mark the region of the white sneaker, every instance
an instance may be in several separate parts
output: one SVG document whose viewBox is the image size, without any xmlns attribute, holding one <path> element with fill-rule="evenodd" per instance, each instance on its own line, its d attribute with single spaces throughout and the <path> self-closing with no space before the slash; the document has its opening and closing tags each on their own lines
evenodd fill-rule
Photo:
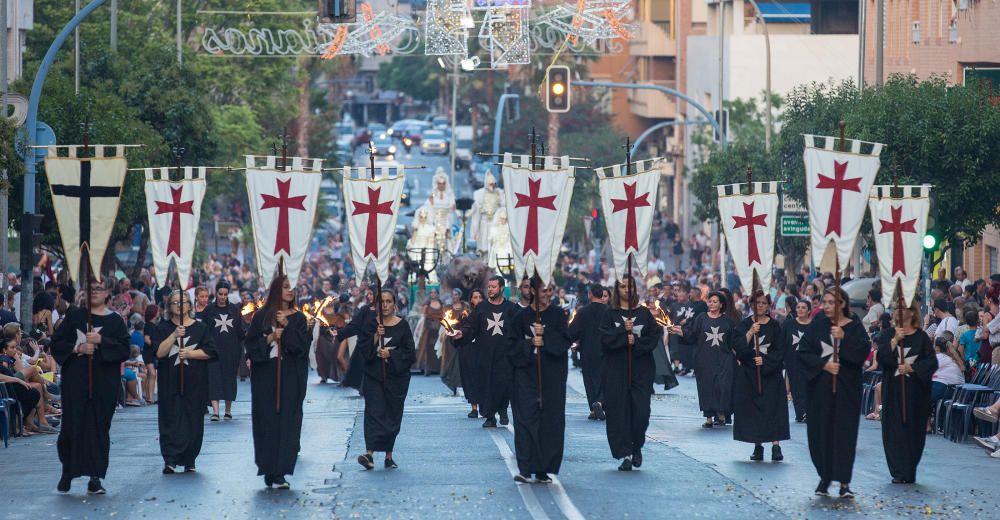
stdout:
<svg viewBox="0 0 1000 520">
<path fill-rule="evenodd" d="M 996 435 L 987 438 L 985 437 L 974 437 L 975 442 L 982 447 L 988 450 L 992 451 L 997 450 L 1000 446 L 1000 439 L 998 439 Z"/>
<path fill-rule="evenodd" d="M 1000 459 L 1000 449 L 996 449 L 990 456 L 993 458 L 997 458 Z"/>
</svg>

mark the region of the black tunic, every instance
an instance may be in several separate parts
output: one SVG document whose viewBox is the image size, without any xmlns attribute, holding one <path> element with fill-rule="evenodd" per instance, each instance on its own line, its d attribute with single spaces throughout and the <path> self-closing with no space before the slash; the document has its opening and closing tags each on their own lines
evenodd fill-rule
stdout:
<svg viewBox="0 0 1000 520">
<path fill-rule="evenodd" d="M 683 327 L 683 343 L 694 346 L 693 356 L 700 409 L 705 417 L 713 417 L 730 414 L 732 410 L 732 394 L 735 366 L 733 342 L 738 335 L 734 330 L 736 324 L 725 314 L 713 319 L 707 313 L 697 315 Z"/>
<path fill-rule="evenodd" d="M 202 446 L 206 406 L 209 400 L 209 367 L 212 362 L 207 360 L 188 360 L 183 369 L 184 379 L 182 392 L 178 349 L 179 345 L 175 344 L 165 356 L 159 357 L 159 368 L 157 374 L 159 398 L 157 410 L 158 415 L 159 439 L 161 454 L 166 464 L 186 466 L 193 466 Z M 185 347 L 202 350 L 214 360 L 216 352 L 210 327 L 198 320 L 186 327 Z M 174 333 L 177 325 L 168 321 L 160 325 L 164 339 Z"/>
<path fill-rule="evenodd" d="M 601 392 L 602 362 L 603 357 L 601 327 L 608 305 L 596 302 L 591 302 L 579 309 L 568 329 L 571 340 L 577 343 L 581 361 L 581 367 L 585 390 L 589 406 L 602 401 Z"/>
<path fill-rule="evenodd" d="M 568 352 L 571 342 L 567 329 L 567 316 L 561 308 L 551 305 L 540 313 L 541 322 L 545 327 L 540 357 L 535 352 L 532 342 L 533 335 L 532 326 L 536 319 L 536 311 L 530 307 L 523 308 L 514 315 L 508 334 L 511 342 L 508 356 L 514 368 L 513 392 L 511 401 L 514 421 L 516 459 L 520 472 L 525 475 L 541 473 L 558 474 L 563 455 L 565 426 L 566 385 L 568 374 Z M 537 367 L 539 362 L 541 367 L 541 403 L 538 399 Z"/>
<path fill-rule="evenodd" d="M 930 395 L 933 375 L 938 367 L 937 357 L 928 335 L 919 328 L 912 334 L 903 337 L 902 344 L 905 359 L 913 368 L 913 373 L 906 375 L 906 423 L 902 419 L 902 396 L 900 378 L 896 373 L 899 363 L 898 350 L 892 350 L 890 342 L 896 331 L 890 329 L 880 335 L 881 340 L 877 353 L 879 366 L 885 375 L 882 382 L 882 405 L 881 420 L 883 444 L 891 477 L 909 482 L 915 482 L 917 467 L 921 459 L 925 443 L 927 422 L 930 412 Z"/>
<path fill-rule="evenodd" d="M 655 321 L 651 313 L 644 306 L 634 310 L 609 309 L 604 314 L 599 331 L 604 352 L 602 386 L 606 417 L 606 430 L 612 456 L 617 459 L 631 456 L 643 446 L 650 415 L 650 401 L 653 391 L 655 368 L 652 351 L 661 344 L 662 328 Z M 627 318 L 633 318 L 633 333 L 636 337 L 633 345 L 629 348 L 624 323 Z M 631 377 L 629 377 L 629 360 L 631 356 Z"/>
<path fill-rule="evenodd" d="M 415 358 L 415 347 L 412 331 L 405 320 L 401 319 L 395 326 L 385 326 L 384 346 L 392 350 L 387 362 L 377 356 L 378 344 L 374 341 L 377 322 L 371 319 L 368 328 L 358 340 L 356 349 L 364 361 L 363 395 L 365 400 L 364 419 L 364 435 L 367 450 L 378 452 L 389 452 L 393 451 L 395 441 L 400 431 L 405 402 L 411 377 L 410 370 Z"/>
<path fill-rule="evenodd" d="M 780 344 L 784 354 L 784 364 L 789 383 L 796 419 L 802 419 L 806 417 L 807 407 L 807 383 L 804 368 L 799 358 L 799 347 L 809 324 L 801 324 L 794 317 L 790 317 L 782 323 Z"/>
<path fill-rule="evenodd" d="M 281 381 L 280 411 L 277 410 L 277 396 L 278 352 L 277 345 L 268 344 L 266 339 L 274 327 L 274 323 L 264 323 L 264 312 L 258 312 L 254 317 L 246 334 L 245 347 L 252 364 L 251 376 L 252 414 L 255 460 L 258 467 L 258 475 L 280 476 L 293 474 L 299 449 L 303 414 L 302 407 L 306 389 L 311 338 L 304 314 L 298 313 L 289 315 L 281 340 Z"/>
<path fill-rule="evenodd" d="M 853 319 L 843 327 L 845 337 L 840 342 L 839 354 L 840 370 L 837 379 L 836 394 L 832 390 L 833 376 L 823 368 L 831 360 L 833 352 L 830 319 L 821 313 L 812 321 L 800 345 L 799 352 L 808 383 L 808 409 L 807 432 L 811 458 L 822 480 L 850 483 L 855 459 L 861 405 L 863 364 L 870 349 L 868 336 L 859 320 Z"/>
<path fill-rule="evenodd" d="M 73 478 L 80 476 L 105 477 L 108 465 L 110 445 L 109 433 L 121 384 L 121 364 L 129 358 L 129 337 L 123 317 L 113 312 L 91 316 L 93 330 L 101 335 L 101 342 L 93 355 L 92 370 L 92 398 L 89 393 L 88 356 L 72 354 L 76 345 L 84 342 L 84 333 L 87 329 L 87 310 L 74 307 L 62 321 L 54 334 L 52 345 L 54 357 L 61 367 L 62 424 L 57 443 L 59 458 L 63 466 L 62 475 Z"/>
<path fill-rule="evenodd" d="M 235 305 L 229 304 L 224 307 L 212 304 L 201 313 L 201 321 L 207 326 L 215 346 L 217 358 L 208 363 L 208 399 L 216 401 L 234 401 L 237 396 L 237 382 L 240 360 L 243 354 L 244 329 L 240 309 Z"/>
<path fill-rule="evenodd" d="M 673 324 L 684 327 L 694 322 L 694 318 L 698 315 L 694 306 L 694 303 L 689 300 L 682 303 L 675 300 L 670 302 L 664 309 Z M 694 352 L 695 347 L 684 342 L 682 337 L 675 335 L 671 335 L 668 339 L 668 347 L 671 359 L 682 363 L 685 368 L 691 369 L 695 368 Z"/>
<path fill-rule="evenodd" d="M 463 339 L 473 342 L 472 347 L 482 352 L 482 364 L 475 376 L 482 384 L 473 392 L 479 392 L 479 404 L 481 416 L 489 418 L 495 417 L 498 412 L 506 412 L 511 396 L 511 388 L 513 376 L 511 365 L 507 358 L 509 343 L 507 332 L 514 314 L 519 307 L 506 299 L 495 305 L 485 299 L 472 310 L 471 314 L 462 324 Z M 465 392 L 469 393 L 469 385 L 477 383 L 465 380 L 463 372 L 463 380 L 466 384 Z"/>
<path fill-rule="evenodd" d="M 440 330 L 437 341 L 442 344 L 440 377 L 442 381 L 453 393 L 457 395 L 457 388 L 462 387 L 467 402 L 478 406 L 480 397 L 476 383 L 473 379 L 481 375 L 473 373 L 478 355 L 469 345 L 475 339 L 464 337 L 460 339 L 449 337 Z M 462 308 L 456 310 L 454 307 L 450 307 L 453 314 L 460 317 L 467 308 L 463 303 Z M 455 328 L 460 328 L 468 316 L 459 321 Z M 438 324 L 427 321 L 425 326 L 438 326 Z"/>
<path fill-rule="evenodd" d="M 348 368 L 341 380 L 341 386 L 351 387 L 360 391 L 364 377 L 364 359 L 357 347 L 360 341 L 360 337 L 368 327 L 373 327 L 369 321 L 374 322 L 375 314 L 371 306 L 366 304 L 355 311 L 350 322 L 342 329 L 338 331 L 337 342 L 347 340 L 355 336 L 359 336 L 359 340 L 349 358 Z"/>
<path fill-rule="evenodd" d="M 765 324 L 761 324 L 757 339 L 763 364 L 760 368 L 761 389 L 758 393 L 757 368 L 753 361 L 756 353 L 753 343 L 746 341 L 746 335 L 753 323 L 753 318 L 746 318 L 736 326 L 734 342 L 739 365 L 734 384 L 734 405 L 733 434 L 736 441 L 761 443 L 790 439 L 787 397 L 782 370 L 784 353 L 779 341 L 781 330 L 776 320 L 771 319 Z"/>
</svg>

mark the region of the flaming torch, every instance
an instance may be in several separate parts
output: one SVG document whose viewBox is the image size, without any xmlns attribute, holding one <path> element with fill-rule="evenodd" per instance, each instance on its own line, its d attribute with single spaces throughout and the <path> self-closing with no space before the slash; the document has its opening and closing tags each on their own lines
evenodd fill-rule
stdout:
<svg viewBox="0 0 1000 520">
<path fill-rule="evenodd" d="M 673 325 L 671 320 L 667 314 L 663 310 L 658 300 L 654 300 L 654 306 L 649 310 L 653 313 L 656 323 L 665 329 L 667 329 Z M 669 335 L 669 330 L 667 332 Z"/>
<path fill-rule="evenodd" d="M 253 315 L 256 311 L 262 309 L 265 303 L 264 299 L 260 299 L 255 302 L 250 302 L 243 306 L 241 310 L 241 315 L 244 316 Z"/>
<path fill-rule="evenodd" d="M 456 318 L 452 309 L 448 309 L 440 321 L 441 324 L 445 329 L 447 336 L 454 336 L 457 332 L 455 328 L 460 322 L 463 319 L 469 315 L 468 310 L 463 310 L 460 317 Z"/>
</svg>

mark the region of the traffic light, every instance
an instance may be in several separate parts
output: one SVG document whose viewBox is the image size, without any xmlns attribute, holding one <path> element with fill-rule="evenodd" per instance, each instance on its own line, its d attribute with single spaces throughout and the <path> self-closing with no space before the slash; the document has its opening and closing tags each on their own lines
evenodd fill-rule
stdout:
<svg viewBox="0 0 1000 520">
<path fill-rule="evenodd" d="M 356 0 L 319 0 L 319 19 L 324 23 L 352 23 L 356 22 Z"/>
<path fill-rule="evenodd" d="M 603 224 L 600 219 L 600 212 L 596 207 L 591 210 L 592 223 L 591 224 L 591 236 L 596 239 L 601 238 L 603 229 Z"/>
<path fill-rule="evenodd" d="M 934 230 L 928 230 L 923 238 L 922 244 L 925 252 L 929 253 L 935 251 L 938 247 L 940 241 L 940 237 L 938 236 L 938 232 Z"/>
<path fill-rule="evenodd" d="M 571 101 L 571 84 L 568 66 L 552 66 L 547 69 L 546 82 L 546 107 L 549 112 L 553 112 L 564 113 L 570 111 Z"/>
<path fill-rule="evenodd" d="M 34 255 L 34 248 L 41 242 L 42 234 L 38 232 L 42 223 L 43 215 L 23 213 L 20 224 L 20 263 L 22 270 L 31 268 L 37 260 Z"/>
</svg>

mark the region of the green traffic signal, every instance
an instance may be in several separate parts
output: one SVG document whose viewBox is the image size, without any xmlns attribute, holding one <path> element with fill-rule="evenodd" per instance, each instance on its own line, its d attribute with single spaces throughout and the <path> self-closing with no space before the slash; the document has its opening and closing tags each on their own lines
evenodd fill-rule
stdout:
<svg viewBox="0 0 1000 520">
<path fill-rule="evenodd" d="M 923 238 L 923 248 L 927 251 L 931 251 L 935 250 L 938 244 L 938 240 L 936 236 L 931 233 L 927 233 Z"/>
</svg>

